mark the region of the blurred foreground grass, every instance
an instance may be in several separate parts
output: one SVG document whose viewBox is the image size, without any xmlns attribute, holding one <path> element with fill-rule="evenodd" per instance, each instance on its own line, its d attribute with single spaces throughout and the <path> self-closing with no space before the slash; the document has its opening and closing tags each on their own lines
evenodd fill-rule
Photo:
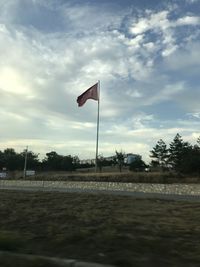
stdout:
<svg viewBox="0 0 200 267">
<path fill-rule="evenodd" d="M 200 207 L 199 203 L 189 202 L 179 202 L 159 200 L 137 199 L 125 196 L 112 196 L 100 194 L 56 193 L 47 193 L 24 192 L 6 191 L 0 190 L 0 251 L 8 251 L 20 253 L 43 255 L 57 257 L 112 264 L 119 266 L 200 266 Z M 16 261 L 15 257 L 6 258 L 0 254 L 0 266 L 14 266 Z M 34 264 L 21 263 L 17 266 L 43 266 L 42 263 L 37 265 L 37 259 Z"/>
</svg>

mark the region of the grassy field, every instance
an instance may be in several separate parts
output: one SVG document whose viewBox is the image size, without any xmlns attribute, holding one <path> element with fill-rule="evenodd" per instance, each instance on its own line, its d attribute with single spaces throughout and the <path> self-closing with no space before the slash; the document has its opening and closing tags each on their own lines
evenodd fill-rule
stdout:
<svg viewBox="0 0 200 267">
<path fill-rule="evenodd" d="M 80 194 L 56 193 L 39 193 L 6 191 L 0 190 L 0 251 L 8 251 L 18 253 L 33 254 L 75 259 L 86 261 L 104 263 L 127 267 L 132 266 L 162 266 L 200 266 L 200 207 L 199 203 L 165 201 L 157 200 L 143 200 L 125 196 L 119 196 Z M 18 259 L 18 266 L 42 266 L 55 266 L 36 261 L 35 259 L 34 263 L 14 257 L 8 257 L 0 254 L 0 266 L 5 267 L 15 266 Z"/>
<path fill-rule="evenodd" d="M 193 183 L 200 184 L 200 175 L 198 174 L 183 175 L 178 173 L 172 172 L 131 172 L 124 168 L 121 173 L 116 169 L 112 172 L 105 172 L 105 170 L 101 172 L 96 172 L 98 173 L 85 171 L 80 172 L 76 171 L 72 172 L 39 172 L 34 176 L 29 176 L 25 179 L 30 180 L 44 180 L 44 181 L 48 180 L 55 181 L 53 180 L 62 181 L 88 181 L 111 182 L 117 182 L 148 183 Z M 8 175 L 8 179 L 23 179 L 23 173 L 18 171 L 16 172 L 10 172 Z"/>
</svg>

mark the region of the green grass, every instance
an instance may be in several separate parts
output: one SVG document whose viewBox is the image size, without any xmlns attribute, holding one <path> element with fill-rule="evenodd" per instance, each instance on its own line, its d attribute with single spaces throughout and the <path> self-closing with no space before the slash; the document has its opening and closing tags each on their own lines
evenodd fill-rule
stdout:
<svg viewBox="0 0 200 267">
<path fill-rule="evenodd" d="M 132 197 L 124 196 L 117 196 L 85 194 L 53 193 L 40 193 L 5 191 L 0 190 L 0 250 L 9 251 L 20 253 L 43 255 L 55 257 L 70 258 L 78 259 L 84 261 L 104 263 L 127 267 L 132 266 L 200 266 L 200 207 L 199 203 L 166 201 L 160 200 L 136 199 Z M 10 267 L 16 261 L 9 258 L 11 265 L 5 264 L 5 257 L 0 256 L 0 265 Z M 28 264 L 22 265 L 18 266 L 29 266 Z"/>
</svg>

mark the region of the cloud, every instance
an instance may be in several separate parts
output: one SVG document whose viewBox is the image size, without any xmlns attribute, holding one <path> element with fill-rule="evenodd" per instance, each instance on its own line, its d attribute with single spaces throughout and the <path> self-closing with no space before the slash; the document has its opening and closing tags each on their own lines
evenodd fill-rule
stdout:
<svg viewBox="0 0 200 267">
<path fill-rule="evenodd" d="M 146 17 L 138 18 L 140 19 L 136 22 L 133 22 L 133 24 L 131 28 L 130 27 L 130 32 L 135 35 L 144 33 L 145 32 L 149 30 L 155 29 L 155 30 L 160 28 L 165 29 L 169 28 L 170 24 L 167 18 L 167 17 L 169 13 L 168 11 L 161 11 L 156 13 L 150 12 L 149 11 L 146 15 Z"/>
<path fill-rule="evenodd" d="M 187 114 L 193 118 L 200 119 L 200 112 L 196 112 L 194 113 L 189 113 Z"/>
<path fill-rule="evenodd" d="M 189 25 L 192 26 L 196 26 L 200 24 L 200 16 L 188 16 L 180 17 L 176 19 L 170 19 L 170 10 L 164 10 L 157 12 L 152 11 L 148 10 L 144 15 L 145 16 L 140 17 L 132 23 L 132 25 L 129 30 L 132 35 L 139 36 L 143 35 L 143 39 L 151 33 L 156 33 L 157 37 L 161 38 L 162 50 L 161 54 L 164 57 L 168 56 L 174 53 L 179 47 L 177 38 L 175 37 L 177 31 L 179 31 L 178 27 L 181 27 Z M 148 49 L 152 49 L 151 48 L 155 49 L 155 44 L 160 45 L 158 41 L 153 42 L 150 39 L 149 43 L 143 45 Z"/>
<path fill-rule="evenodd" d="M 198 0 L 186 0 L 187 3 L 190 4 L 198 3 L 200 1 Z"/>
<path fill-rule="evenodd" d="M 176 23 L 176 26 L 193 25 L 199 25 L 200 23 L 200 17 L 194 16 L 184 16 L 186 17 L 179 18 Z"/>
<path fill-rule="evenodd" d="M 0 147 L 11 146 L 23 148 L 28 144 L 41 153 L 57 149 L 61 153 L 68 153 L 77 154 L 82 157 L 93 157 L 94 153 L 96 133 L 96 119 L 97 103 L 91 100 L 82 108 L 77 108 L 76 97 L 98 80 L 101 80 L 100 152 L 106 155 L 114 154 L 115 149 L 122 149 L 128 152 L 141 153 L 147 158 L 148 151 L 152 144 L 164 136 L 169 140 L 178 130 L 193 138 L 198 129 L 190 124 L 188 130 L 183 123 L 171 118 L 165 121 L 161 121 L 158 107 L 163 105 L 169 101 L 183 108 L 183 113 L 199 114 L 199 97 L 197 79 L 199 72 L 199 37 L 195 27 L 199 25 L 199 17 L 191 13 L 183 16 L 181 12 L 174 15 L 174 8 L 141 10 L 122 8 L 116 8 L 114 4 L 105 3 L 99 4 L 75 3 L 71 1 L 66 2 L 60 1 L 56 6 L 54 1 L 11 1 L 3 1 L 0 10 L 0 95 L 1 112 L 0 123 L 5 126 L 1 129 Z M 54 20 L 48 22 L 52 14 Z"/>
<path fill-rule="evenodd" d="M 176 84 L 175 83 L 171 84 L 167 84 L 164 88 L 159 90 L 159 93 L 153 95 L 152 98 L 150 95 L 146 101 L 145 105 L 151 105 L 157 103 L 159 103 L 165 101 L 169 99 L 174 100 L 176 96 L 179 97 L 179 96 L 182 92 L 186 90 L 186 89 L 183 82 L 180 82 Z"/>
</svg>

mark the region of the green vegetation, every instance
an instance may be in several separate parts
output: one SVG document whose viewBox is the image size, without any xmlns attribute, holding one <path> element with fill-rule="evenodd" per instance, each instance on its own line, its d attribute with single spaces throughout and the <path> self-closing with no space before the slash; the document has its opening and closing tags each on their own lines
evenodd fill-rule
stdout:
<svg viewBox="0 0 200 267">
<path fill-rule="evenodd" d="M 101 155 L 99 155 L 97 162 L 99 172 L 105 171 L 109 168 L 112 172 L 116 172 L 117 168 L 120 173 L 123 171 L 128 170 L 135 172 L 141 172 L 147 170 L 164 172 L 167 171 L 176 172 L 179 176 L 184 174 L 200 176 L 200 138 L 197 139 L 197 143 L 193 145 L 183 140 L 180 134 L 177 133 L 172 142 L 170 143 L 168 148 L 165 142 L 161 138 L 149 153 L 152 160 L 149 167 L 143 160 L 139 154 L 137 158 L 136 156 L 131 162 L 126 161 L 127 154 L 122 151 L 115 151 L 115 155 L 110 157 L 106 158 Z M 94 162 L 91 160 L 81 162 L 77 156 L 65 155 L 60 155 L 53 151 L 46 153 L 46 158 L 39 160 L 38 155 L 28 150 L 27 157 L 27 169 L 32 169 L 38 172 L 61 171 L 71 172 L 77 170 L 94 170 Z M 3 151 L 0 151 L 0 170 L 6 169 L 8 171 L 22 171 L 24 167 L 25 151 L 18 153 L 12 148 L 8 148 Z"/>
<path fill-rule="evenodd" d="M 7 192 L 2 190 L 0 196 L 0 250 L 7 250 L 19 253 L 43 255 L 65 258 L 72 258 L 85 261 L 105 263 L 113 264 L 117 266 L 163 266 L 172 266 L 176 267 L 191 266 L 200 266 L 200 245 L 199 241 L 200 231 L 199 220 L 200 222 L 200 208 L 199 203 L 166 201 L 156 200 L 141 200 L 125 196 L 118 196 L 83 194 L 13 192 L 11 191 Z M 15 265 L 15 258 L 9 257 L 10 266 L 7 259 L 0 254 L 0 263 L 7 261 L 7 265 L 0 265 L 9 267 Z M 30 266 L 22 264 L 18 266 Z M 42 264 L 33 266 L 43 266 Z"/>
<path fill-rule="evenodd" d="M 161 170 L 168 170 L 170 169 L 177 172 L 177 173 L 188 174 L 196 174 L 200 175 L 200 138 L 197 139 L 197 143 L 194 146 L 187 142 L 183 141 L 181 135 L 177 133 L 172 142 L 169 144 L 169 148 L 167 148 L 167 146 L 161 138 L 150 152 L 150 157 L 154 158 L 153 159 L 151 163 L 151 166 L 156 167 L 160 167 Z"/>
<path fill-rule="evenodd" d="M 27 155 L 28 163 L 27 167 L 28 169 L 32 169 L 40 171 L 49 171 L 53 170 L 58 171 L 70 171 L 75 170 L 79 163 L 79 160 L 77 156 L 73 157 L 70 155 L 65 156 L 57 154 L 54 150 L 48 153 L 46 153 L 46 156 L 41 162 L 38 157 L 39 155 L 40 154 L 36 154 L 31 151 L 28 151 Z M 24 166 L 24 162 L 26 150 L 20 153 L 18 153 L 12 148 L 8 148 L 3 151 L 4 152 L 0 151 L 0 169 L 1 171 L 4 167 L 5 168 L 10 171 L 19 170 L 23 170 Z"/>
<path fill-rule="evenodd" d="M 152 154 L 149 156 L 155 159 L 151 161 L 153 162 L 150 164 L 155 167 L 160 166 L 162 170 L 168 169 L 167 168 L 167 164 L 169 156 L 169 152 L 165 143 L 162 139 L 160 139 L 155 146 L 150 152 Z"/>
</svg>

